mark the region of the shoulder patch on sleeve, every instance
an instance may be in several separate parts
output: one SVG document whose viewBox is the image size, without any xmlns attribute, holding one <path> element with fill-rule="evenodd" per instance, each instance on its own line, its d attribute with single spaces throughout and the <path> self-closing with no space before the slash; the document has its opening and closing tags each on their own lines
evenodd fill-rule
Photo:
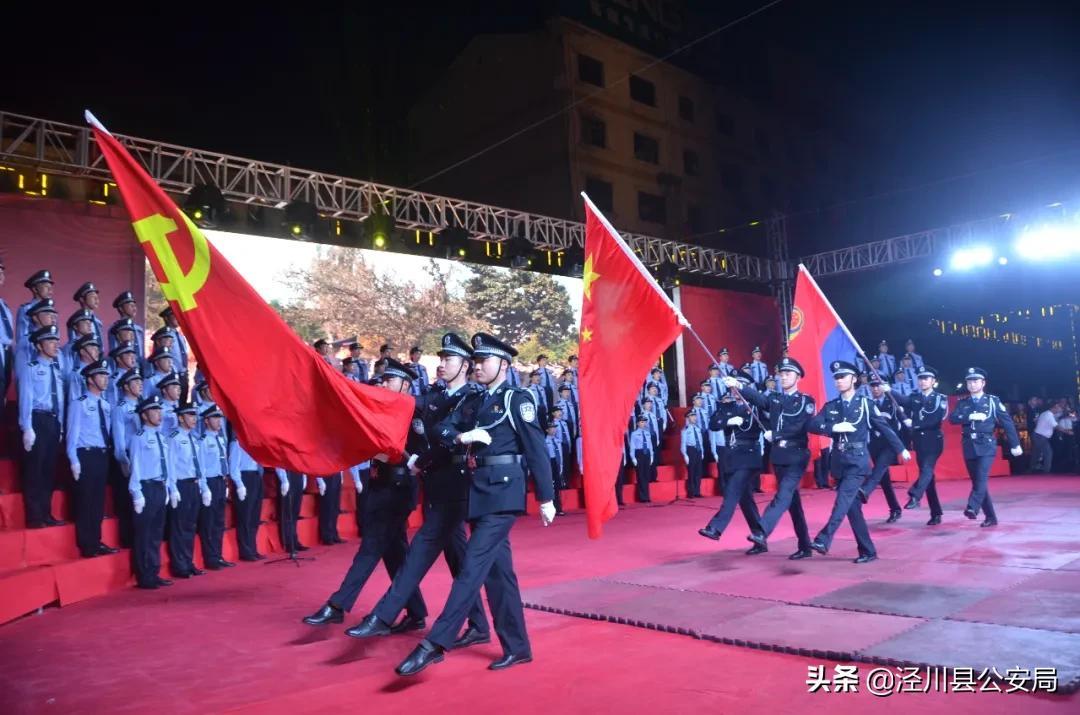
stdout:
<svg viewBox="0 0 1080 715">
<path fill-rule="evenodd" d="M 519 412 L 522 419 L 526 422 L 533 423 L 536 418 L 536 413 L 534 404 L 529 400 L 524 400 L 519 407 Z"/>
</svg>

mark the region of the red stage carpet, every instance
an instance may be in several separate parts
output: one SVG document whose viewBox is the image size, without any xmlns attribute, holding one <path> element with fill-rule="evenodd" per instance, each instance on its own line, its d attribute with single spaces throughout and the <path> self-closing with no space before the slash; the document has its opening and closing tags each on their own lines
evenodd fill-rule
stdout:
<svg viewBox="0 0 1080 715">
<path fill-rule="evenodd" d="M 496 643 L 453 654 L 413 680 L 396 678 L 392 670 L 420 636 L 397 636 L 366 642 L 349 640 L 338 626 L 316 630 L 298 622 L 335 588 L 355 549 L 355 543 L 311 550 L 318 560 L 300 566 L 244 564 L 153 592 L 123 590 L 0 626 L 0 711 L 5 713 L 74 712 L 326 712 L 334 708 L 380 712 L 618 713 L 707 711 L 840 712 L 1071 713 L 1080 710 L 1078 695 L 900 693 L 883 699 L 861 690 L 858 694 L 807 693 L 807 666 L 824 664 L 831 674 L 834 661 L 722 644 L 623 625 L 527 611 L 536 662 L 502 673 L 488 672 L 485 665 L 500 653 Z M 730 565 L 713 579 L 741 583 L 744 571 L 745 530 L 738 517 L 718 545 L 695 534 L 720 500 L 712 498 L 662 507 L 632 506 L 608 525 L 603 540 L 586 541 L 582 514 L 572 514 L 545 530 L 530 515 L 513 532 L 516 565 L 525 590 L 698 558 Z M 951 508 L 925 549 L 907 554 L 905 545 L 920 543 L 927 511 L 906 512 L 898 527 L 883 527 L 884 501 L 876 494 L 868 510 L 883 562 L 917 569 L 927 554 L 965 552 L 970 560 L 1034 578 L 1080 557 L 1080 543 L 1046 533 L 1046 524 L 1075 533 L 1075 501 L 1080 495 L 1080 479 L 1019 477 L 992 481 L 1002 526 L 995 532 L 984 531 Z M 829 557 L 815 557 L 807 574 L 786 577 L 781 597 L 792 598 L 825 582 L 862 581 L 876 568 L 851 565 L 855 547 L 843 528 Z M 446 569 L 439 561 L 423 588 L 434 618 L 441 607 L 450 583 Z M 830 507 L 832 492 L 804 492 L 811 526 L 821 525 Z M 346 624 L 358 621 L 389 583 L 378 571 Z M 778 548 L 756 559 L 783 560 L 781 542 L 792 536 L 784 521 L 772 538 Z M 999 600 L 1037 616 L 1049 607 L 1035 602 L 1016 603 L 1006 590 Z M 943 499 L 954 504 L 967 488 L 960 481 L 943 484 Z M 1016 557 L 1034 550 L 1044 555 L 1031 561 Z M 1029 542 L 1020 550 L 1008 546 L 1009 542 Z"/>
</svg>

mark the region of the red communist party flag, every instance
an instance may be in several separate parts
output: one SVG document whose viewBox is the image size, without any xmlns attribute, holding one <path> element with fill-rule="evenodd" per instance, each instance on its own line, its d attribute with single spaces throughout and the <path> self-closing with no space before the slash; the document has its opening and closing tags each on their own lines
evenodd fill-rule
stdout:
<svg viewBox="0 0 1080 715">
<path fill-rule="evenodd" d="M 215 400 L 229 419 L 246 451 L 260 464 L 315 474 L 330 474 L 367 460 L 380 452 L 397 459 L 402 452 L 415 404 L 411 397 L 347 380 L 307 346 L 232 266 L 113 136 L 87 112 L 95 137 L 113 175 L 140 242 L 165 295 L 207 376 Z"/>
<path fill-rule="evenodd" d="M 618 233 L 583 193 L 586 202 L 585 255 L 579 351 L 580 368 L 579 381 L 584 485 L 588 534 L 591 539 L 601 536 L 602 524 L 617 513 L 614 485 L 619 471 L 627 423 L 643 379 L 657 358 L 679 335 L 685 320 Z"/>
</svg>

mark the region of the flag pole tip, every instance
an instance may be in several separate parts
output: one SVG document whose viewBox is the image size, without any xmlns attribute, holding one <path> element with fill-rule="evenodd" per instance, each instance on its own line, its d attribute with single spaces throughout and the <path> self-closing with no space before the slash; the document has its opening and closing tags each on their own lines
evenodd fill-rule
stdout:
<svg viewBox="0 0 1080 715">
<path fill-rule="evenodd" d="M 93 127 L 111 136 L 111 134 L 93 114 L 90 110 L 86 109 L 84 112 L 84 117 L 87 123 Z"/>
</svg>

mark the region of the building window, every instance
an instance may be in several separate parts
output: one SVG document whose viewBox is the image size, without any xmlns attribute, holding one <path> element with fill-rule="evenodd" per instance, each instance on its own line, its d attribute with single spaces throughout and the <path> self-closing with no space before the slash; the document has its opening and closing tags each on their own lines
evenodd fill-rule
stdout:
<svg viewBox="0 0 1080 715">
<path fill-rule="evenodd" d="M 659 164 L 659 145 L 657 140 L 651 137 L 634 132 L 634 154 L 637 159 L 654 164 Z"/>
<path fill-rule="evenodd" d="M 705 231 L 704 220 L 703 213 L 700 206 L 693 204 L 687 204 L 687 222 L 690 232 L 694 234 L 699 234 Z"/>
<path fill-rule="evenodd" d="M 726 136 L 733 136 L 735 132 L 734 121 L 730 115 L 718 112 L 715 117 L 716 128 L 719 133 Z"/>
<path fill-rule="evenodd" d="M 638 206 L 639 218 L 644 221 L 647 221 L 659 224 L 666 224 L 667 220 L 666 213 L 666 203 L 664 197 L 657 195 L 638 191 Z"/>
<path fill-rule="evenodd" d="M 606 126 L 603 121 L 594 117 L 586 115 L 581 115 L 581 143 L 600 148 L 606 148 Z"/>
<path fill-rule="evenodd" d="M 613 213 L 613 187 L 611 183 L 594 177 L 586 177 L 585 184 L 585 191 L 596 207 L 609 216 Z"/>
<path fill-rule="evenodd" d="M 771 156 L 771 142 L 768 132 L 760 128 L 755 128 L 755 141 L 759 154 L 764 157 L 768 157 Z"/>
<path fill-rule="evenodd" d="M 655 85 L 653 83 L 631 74 L 629 81 L 630 95 L 633 100 L 640 103 L 655 107 L 656 105 Z"/>
<path fill-rule="evenodd" d="M 694 122 L 694 104 L 692 99 L 680 95 L 678 104 L 679 116 L 684 120 L 690 122 Z"/>
<path fill-rule="evenodd" d="M 700 175 L 700 162 L 698 154 L 691 150 L 684 150 L 683 154 L 684 164 L 684 173 L 689 176 L 696 176 Z"/>
<path fill-rule="evenodd" d="M 743 191 L 744 177 L 742 168 L 734 165 L 726 165 L 721 171 L 721 180 L 725 188 L 730 192 L 737 193 Z"/>
<path fill-rule="evenodd" d="M 596 59 L 580 53 L 578 57 L 579 80 L 600 87 L 604 87 L 604 70 L 603 63 Z"/>
</svg>

